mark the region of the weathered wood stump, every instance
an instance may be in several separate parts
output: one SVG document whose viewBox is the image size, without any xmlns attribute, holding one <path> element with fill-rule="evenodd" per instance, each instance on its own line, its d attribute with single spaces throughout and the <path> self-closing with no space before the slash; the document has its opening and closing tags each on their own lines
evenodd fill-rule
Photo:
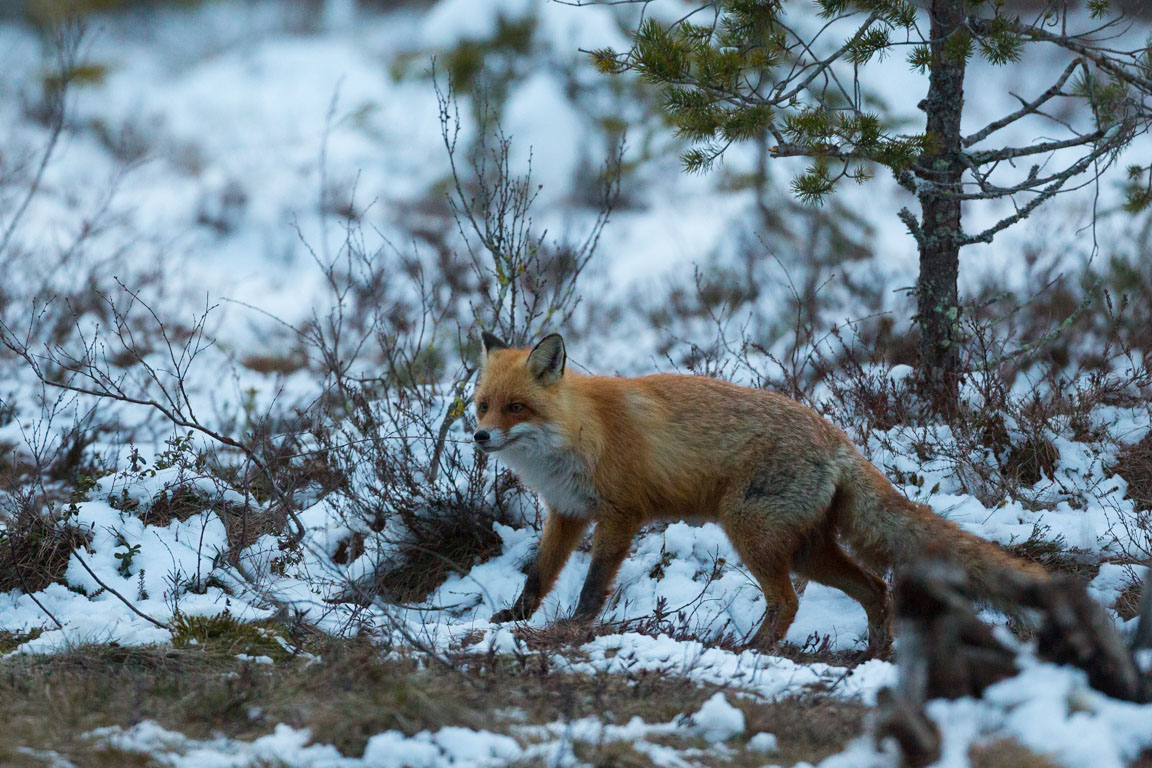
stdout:
<svg viewBox="0 0 1152 768">
<path fill-rule="evenodd" d="M 998 639 L 990 626 L 979 619 L 975 590 L 963 568 L 945 559 L 924 559 L 909 566 L 898 578 L 895 592 L 897 633 L 899 637 L 899 683 L 881 694 L 874 736 L 879 740 L 890 737 L 896 740 L 906 765 L 921 768 L 940 759 L 940 731 L 924 712 L 924 703 L 933 698 L 979 697 L 989 685 L 1016 674 L 1016 649 Z M 1007 571 L 995 580 L 985 580 L 980 598 L 1014 614 L 1033 618 L 1037 627 L 1037 656 L 1043 660 L 1075 666 L 1086 672 L 1090 686 L 1114 698 L 1141 703 L 1152 701 L 1152 679 L 1140 670 L 1128 645 L 1103 607 L 1089 597 L 1082 583 L 1061 575 L 1042 581 Z M 1152 647 L 1152 572 L 1142 598 L 1140 619 L 1131 647 Z"/>
</svg>

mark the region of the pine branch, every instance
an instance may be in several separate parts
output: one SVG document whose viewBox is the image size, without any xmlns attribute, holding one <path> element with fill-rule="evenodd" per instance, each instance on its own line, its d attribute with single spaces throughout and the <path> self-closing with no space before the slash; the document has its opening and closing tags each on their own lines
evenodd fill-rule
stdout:
<svg viewBox="0 0 1152 768">
<path fill-rule="evenodd" d="M 774 135 L 780 143 L 769 148 L 770 155 L 775 158 L 794 157 L 803 157 L 833 159 L 847 161 L 868 161 L 873 159 L 869 154 L 855 151 L 845 151 L 838 147 L 823 145 L 817 147 L 787 142 L 773 130 Z"/>
<path fill-rule="evenodd" d="M 785 80 L 777 88 L 778 94 L 769 102 L 774 105 L 787 103 L 804 90 L 818 77 L 825 72 L 837 61 L 850 51 L 853 45 L 861 39 L 875 21 L 880 17 L 874 12 L 867 19 L 858 29 L 854 35 L 837 50 L 824 59 L 815 61 L 809 74 L 787 92 L 782 91 L 789 81 Z M 781 24 L 783 28 L 787 29 L 801 44 L 809 55 L 815 58 L 814 54 L 806 43 L 797 34 Z M 840 90 L 850 104 L 854 102 L 852 98 L 841 85 Z"/>
<path fill-rule="evenodd" d="M 1117 53 L 1134 61 L 1143 50 L 1108 53 L 1086 41 L 1084 36 L 1064 35 L 1053 34 L 1041 28 L 1015 21 L 1009 22 L 1007 28 L 1013 33 L 1027 36 L 1036 41 L 1048 42 L 1078 54 L 1088 59 L 1105 71 L 1144 94 L 1152 95 L 1152 80 L 1132 74 L 1128 68 L 1119 63 L 1116 57 Z M 975 20 L 974 27 L 980 31 L 989 31 L 989 20 Z"/>
</svg>

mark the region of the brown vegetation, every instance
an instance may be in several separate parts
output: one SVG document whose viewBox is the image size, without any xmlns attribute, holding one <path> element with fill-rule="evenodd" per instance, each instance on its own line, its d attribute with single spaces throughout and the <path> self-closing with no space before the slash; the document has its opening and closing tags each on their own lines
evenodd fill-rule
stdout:
<svg viewBox="0 0 1152 768">
<path fill-rule="evenodd" d="M 119 754 L 83 734 L 111 724 L 127 728 L 147 718 L 196 739 L 219 733 L 247 741 L 269 733 L 278 722 L 312 730 L 314 743 L 334 744 L 345 756 L 360 756 L 369 737 L 390 729 L 412 734 L 451 725 L 508 733 L 528 744 L 516 726 L 560 722 L 590 716 L 620 725 L 637 716 L 650 723 L 662 723 L 698 709 L 716 690 L 673 674 L 641 671 L 625 674 L 572 675 L 551 665 L 555 649 L 518 656 L 467 656 L 467 673 L 385 653 L 368 641 L 319 639 L 307 647 L 319 660 L 280 658 L 274 665 L 240 660 L 235 655 L 244 644 L 228 634 L 251 635 L 236 622 L 203 620 L 213 626 L 214 640 L 200 628 L 193 632 L 205 642 L 176 648 L 121 648 L 114 646 L 81 646 L 53 656 L 16 656 L 0 662 L 0 763 L 23 766 L 46 765 L 27 750 L 53 750 L 85 765 L 151 765 L 145 758 Z M 730 693 L 729 700 L 746 714 L 749 735 L 762 730 L 778 734 L 781 759 L 814 762 L 839 750 L 862 731 L 867 707 L 819 693 L 763 703 Z M 734 765 L 760 766 L 766 755 L 744 751 L 744 738 L 731 741 Z M 619 744 L 577 744 L 584 755 L 617 755 Z M 696 736 L 686 732 L 659 739 L 681 748 L 696 745 Z M 639 766 L 653 765 L 648 757 L 637 757 Z M 718 756 L 706 764 L 728 764 Z"/>
</svg>

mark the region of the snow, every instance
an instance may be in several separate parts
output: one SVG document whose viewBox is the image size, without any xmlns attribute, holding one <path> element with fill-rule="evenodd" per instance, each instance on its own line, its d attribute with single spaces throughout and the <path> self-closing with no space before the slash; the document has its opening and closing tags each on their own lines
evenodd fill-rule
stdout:
<svg viewBox="0 0 1152 768">
<path fill-rule="evenodd" d="M 561 85 L 553 74 L 538 72 L 529 76 L 511 95 L 506 105 L 502 125 L 513 143 L 512 166 L 518 168 L 532 167 L 532 179 L 543 186 L 541 202 L 555 203 L 557 194 L 564 189 L 577 170 L 579 162 L 593 152 L 597 158 L 604 156 L 604 148 L 587 146 L 582 116 L 564 96 Z"/>
<path fill-rule="evenodd" d="M 778 739 L 773 733 L 761 732 L 752 736 L 747 745 L 748 749 L 752 751 L 767 753 L 775 753 L 778 749 Z"/>
<path fill-rule="evenodd" d="M 656 671 L 667 675 L 684 677 L 700 683 L 735 687 L 768 700 L 812 687 L 826 688 L 839 695 L 872 703 L 879 689 L 895 682 L 896 669 L 893 664 L 880 660 L 871 660 L 850 669 L 822 663 L 801 664 L 786 658 L 762 654 L 751 650 L 735 652 L 707 646 L 698 641 L 677 640 L 666 635 L 650 636 L 626 632 L 601 636 L 578 649 L 588 657 L 587 661 L 569 662 L 565 668 L 577 673 L 624 673 L 636 670 Z"/>
<path fill-rule="evenodd" d="M 116 727 L 100 729 L 91 733 L 90 737 L 129 752 L 145 753 L 173 768 L 239 768 L 265 762 L 283 762 L 301 768 L 436 768 L 449 765 L 461 768 L 478 768 L 505 764 L 523 756 L 524 751 L 514 739 L 503 735 L 457 727 L 445 727 L 434 733 L 424 732 L 408 737 L 397 731 L 389 731 L 370 737 L 361 758 L 345 758 L 332 745 L 310 744 L 311 735 L 309 731 L 278 724 L 273 733 L 248 742 L 220 737 L 208 740 L 196 740 L 166 729 L 151 721 L 144 721 L 127 730 Z"/>
<path fill-rule="evenodd" d="M 723 692 L 718 692 L 705 702 L 692 718 L 693 723 L 705 740 L 712 743 L 725 741 L 733 737 L 745 733 L 745 717 L 743 712 L 730 704 Z"/>
<path fill-rule="evenodd" d="M 205 740 L 192 739 L 147 720 L 129 729 L 114 727 L 90 731 L 89 738 L 132 752 L 147 753 L 162 764 L 174 768 L 233 768 L 280 760 L 301 768 L 477 768 L 510 764 L 536 758 L 553 765 L 578 765 L 572 745 L 579 743 L 598 745 L 625 741 L 661 764 L 677 767 L 689 765 L 670 747 L 648 741 L 648 737 L 676 733 L 684 728 L 683 721 L 649 724 L 635 717 L 623 726 L 607 724 L 593 717 L 576 720 L 515 728 L 519 738 L 461 727 L 448 727 L 407 736 L 398 731 L 388 731 L 370 737 L 361 758 L 342 757 L 331 745 L 310 744 L 311 732 L 279 724 L 272 733 L 249 742 L 221 737 Z M 731 711 L 720 714 L 721 723 L 708 733 L 726 733 L 725 739 L 742 733 L 743 717 L 733 706 L 720 703 Z M 740 716 L 740 730 L 732 731 L 732 711 Z M 716 707 L 711 708 L 711 717 L 716 718 Z"/>
</svg>

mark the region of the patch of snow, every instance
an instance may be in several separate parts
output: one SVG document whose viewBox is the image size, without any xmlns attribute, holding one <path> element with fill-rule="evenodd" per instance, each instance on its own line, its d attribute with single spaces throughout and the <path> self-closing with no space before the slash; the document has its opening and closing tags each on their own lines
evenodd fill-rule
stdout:
<svg viewBox="0 0 1152 768">
<path fill-rule="evenodd" d="M 729 703 L 723 692 L 717 692 L 701 706 L 699 710 L 692 716 L 692 722 L 706 740 L 710 742 L 723 742 L 733 737 L 744 733 L 746 725 L 744 713 Z"/>
<path fill-rule="evenodd" d="M 766 753 L 774 753 L 778 751 L 778 740 L 775 734 L 765 732 L 761 732 L 754 735 L 749 740 L 747 746 L 748 750 Z"/>
</svg>

